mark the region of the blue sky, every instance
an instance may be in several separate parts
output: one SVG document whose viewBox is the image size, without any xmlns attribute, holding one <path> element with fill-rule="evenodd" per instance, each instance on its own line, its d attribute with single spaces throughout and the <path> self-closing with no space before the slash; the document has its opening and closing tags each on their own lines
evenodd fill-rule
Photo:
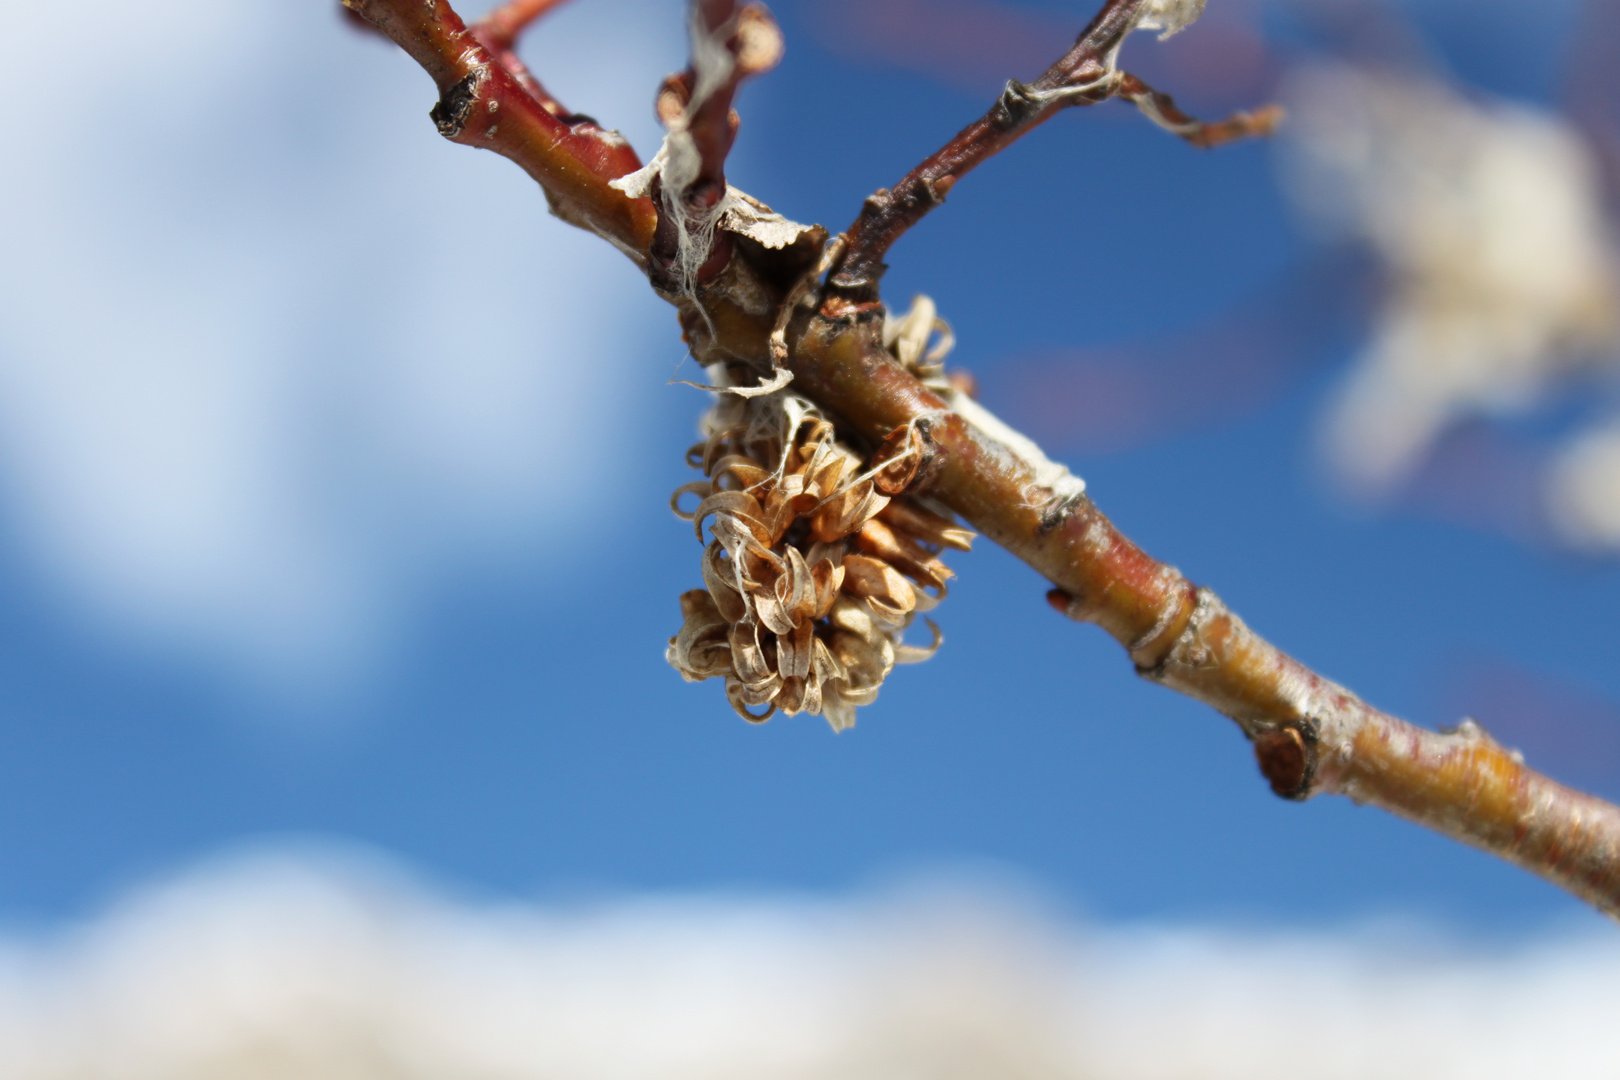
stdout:
<svg viewBox="0 0 1620 1080">
<path fill-rule="evenodd" d="M 1523 872 L 1343 799 L 1292 805 L 1270 796 L 1236 727 L 1205 708 L 1138 681 L 1115 644 L 1050 612 L 1037 576 L 988 544 L 958 560 L 937 659 L 897 673 L 854 731 L 835 737 L 814 717 L 743 726 L 713 684 L 684 685 L 661 657 L 700 550 L 666 508 L 703 399 L 666 381 L 682 357 L 672 315 L 607 248 L 547 217 L 540 196 L 509 162 L 442 143 L 426 119 L 432 88 L 403 55 L 349 32 L 323 3 L 256 4 L 198 19 L 203 6 L 170 0 L 152 12 L 182 29 L 177 43 L 105 20 L 86 27 L 89 77 L 69 95 L 70 132 L 35 121 L 0 165 L 14 252 L 0 286 L 0 791 L 0 920 L 36 925 L 93 909 L 131 884 L 224 851 L 303 835 L 374 847 L 459 887 L 499 896 L 686 890 L 838 891 L 941 867 L 1011 875 L 1098 919 L 1322 925 L 1395 913 L 1504 934 L 1597 917 Z M 1064 115 L 973 175 L 892 253 L 887 296 L 933 295 L 990 407 L 1038 432 L 1130 536 L 1220 594 L 1261 633 L 1379 705 L 1427 726 L 1453 723 L 1474 673 L 1511 664 L 1600 703 L 1620 700 L 1611 614 L 1620 602 L 1620 572 L 1432 513 L 1350 511 L 1323 484 L 1310 455 L 1313 424 L 1359 339 L 1330 313 L 1280 350 L 1251 401 L 1196 407 L 1111 449 L 1064 425 L 1061 403 L 1041 400 L 1054 355 L 1187 334 L 1269 297 L 1328 256 L 1295 228 L 1266 145 L 1197 153 L 1115 106 Z M 984 107 L 985 93 L 840 50 L 818 4 L 780 3 L 789 52 L 781 70 L 746 88 L 732 181 L 791 217 L 835 226 Z M 676 5 L 575 0 L 531 51 L 562 100 L 626 130 L 645 155 L 657 144 L 648 104 L 659 76 L 683 63 Z M 1483 91 L 1551 106 L 1572 34 L 1574 5 L 1427 3 L 1409 10 L 1452 74 Z M 1614 739 L 1602 709 L 1562 752 L 1547 732 L 1513 731 L 1556 774 L 1620 797 L 1620 759 L 1581 751 Z M 202 55 L 202 95 L 176 83 L 168 48 Z M 14 80 L 30 71 L 16 44 L 48 28 L 15 2 Z M 1276 41 L 1307 36 L 1272 10 Z M 1163 359 L 1172 382 L 1199 361 Z"/>
</svg>

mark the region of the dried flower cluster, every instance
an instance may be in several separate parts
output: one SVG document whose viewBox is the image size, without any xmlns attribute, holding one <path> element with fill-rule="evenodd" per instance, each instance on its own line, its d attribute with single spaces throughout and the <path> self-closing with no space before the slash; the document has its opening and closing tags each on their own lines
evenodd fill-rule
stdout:
<svg viewBox="0 0 1620 1080">
<path fill-rule="evenodd" d="M 666 658 L 689 682 L 722 676 L 732 708 L 751 722 L 762 722 L 775 712 L 823 714 L 836 731 L 853 726 L 856 707 L 872 703 L 894 665 L 928 660 L 942 643 L 938 628 L 929 620 L 934 641 L 927 647 L 905 645 L 902 636 L 918 612 L 931 610 L 943 597 L 950 572 L 937 556 L 946 547 L 968 551 L 973 534 L 918 496 L 905 494 L 924 470 L 927 438 L 915 428 L 899 428 L 867 462 L 839 438 L 834 427 L 809 402 L 785 389 L 760 397 L 724 395 L 702 424 L 707 439 L 688 450 L 688 461 L 707 477 L 676 490 L 671 506 L 682 519 L 693 521 L 701 543 L 706 522 L 711 536 L 701 561 L 704 586 L 680 597 L 685 624 L 669 645 Z M 679 504 L 689 495 L 700 500 L 689 514 Z"/>
</svg>

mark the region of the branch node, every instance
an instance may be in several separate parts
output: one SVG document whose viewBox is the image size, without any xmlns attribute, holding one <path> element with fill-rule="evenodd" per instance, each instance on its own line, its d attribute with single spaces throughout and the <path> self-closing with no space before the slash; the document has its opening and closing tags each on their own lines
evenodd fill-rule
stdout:
<svg viewBox="0 0 1620 1080">
<path fill-rule="evenodd" d="M 1085 501 L 1086 497 L 1083 491 L 1064 494 L 1056 493 L 1042 509 L 1037 531 L 1038 535 L 1044 535 L 1061 526 Z"/>
<path fill-rule="evenodd" d="M 1310 796 L 1316 757 L 1316 736 L 1313 725 L 1307 722 L 1299 726 L 1282 726 L 1258 734 L 1253 741 L 1255 755 L 1262 775 L 1269 781 L 1272 791 L 1280 797 L 1295 801 L 1302 801 Z"/>
</svg>

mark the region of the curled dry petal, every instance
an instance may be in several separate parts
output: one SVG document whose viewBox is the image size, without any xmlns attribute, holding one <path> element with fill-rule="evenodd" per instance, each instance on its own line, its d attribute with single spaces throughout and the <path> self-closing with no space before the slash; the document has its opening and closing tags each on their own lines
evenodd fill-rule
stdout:
<svg viewBox="0 0 1620 1080">
<path fill-rule="evenodd" d="M 814 637 L 814 624 L 806 620 L 787 633 L 779 633 L 777 637 L 777 669 L 784 678 L 806 678 L 811 674 L 812 644 Z"/>
<path fill-rule="evenodd" d="M 773 701 L 762 715 L 750 712 L 748 707 L 749 703 L 744 699 L 745 689 L 735 678 L 728 678 L 726 684 L 726 690 L 728 701 L 739 715 L 751 723 L 762 723 L 769 719 L 776 711 L 776 706 Z"/>
<path fill-rule="evenodd" d="M 829 543 L 818 541 L 812 542 L 806 553 L 806 561 L 815 566 L 824 560 L 840 565 L 848 549 L 844 541 L 840 540 Z"/>
<path fill-rule="evenodd" d="M 941 547 L 949 547 L 964 551 L 971 550 L 972 532 L 956 525 L 949 519 L 924 508 L 912 500 L 898 500 L 890 503 L 876 515 L 895 530 L 908 534 L 919 541 Z"/>
<path fill-rule="evenodd" d="M 739 589 L 734 586 L 728 566 L 722 566 L 721 557 L 726 553 L 719 540 L 715 540 L 709 545 L 701 564 L 704 584 L 721 616 L 729 622 L 736 622 L 744 618 L 748 610 L 747 605 Z"/>
<path fill-rule="evenodd" d="M 789 546 L 787 550 L 787 572 L 777 579 L 776 595 L 789 619 L 796 624 L 812 619 L 817 599 L 815 581 L 810 568 L 798 548 Z"/>
<path fill-rule="evenodd" d="M 889 499 L 877 493 L 869 479 L 839 491 L 829 497 L 812 513 L 810 521 L 811 535 L 818 541 L 829 542 L 846 536 L 860 527 L 864 522 L 878 513 L 888 504 Z"/>
<path fill-rule="evenodd" d="M 896 428 L 886 437 L 873 457 L 874 485 L 881 494 L 888 496 L 900 495 L 909 489 L 915 482 L 923 465 L 927 446 L 916 425 L 908 424 Z"/>
<path fill-rule="evenodd" d="M 947 592 L 946 586 L 942 582 L 936 585 L 920 585 L 914 589 L 914 612 L 928 612 L 934 610 L 944 598 Z"/>
<path fill-rule="evenodd" d="M 779 708 L 788 715 L 793 715 L 806 710 L 806 698 L 808 687 L 804 679 L 791 677 L 783 679 L 783 685 L 776 702 Z"/>
<path fill-rule="evenodd" d="M 881 455 L 866 466 L 809 403 L 784 392 L 745 399 L 726 394 L 706 422 L 707 440 L 688 451 L 686 459 L 707 477 L 677 491 L 671 505 L 703 537 L 706 526 L 710 537 L 701 562 L 704 588 L 682 596 L 683 628 L 670 645 L 667 658 L 689 681 L 722 676 L 732 708 L 755 723 L 777 712 L 823 714 L 836 731 L 854 724 L 856 709 L 872 703 L 895 663 L 924 660 L 939 647 L 939 633 L 928 648 L 902 645 L 901 638 L 915 611 L 935 606 L 951 573 L 936 556 L 941 547 L 966 547 L 972 535 L 910 496 L 889 497 L 879 484 L 898 490 L 908 462 L 918 456 L 910 428 L 898 431 L 886 459 Z M 679 500 L 690 493 L 701 500 L 690 516 L 681 512 Z"/>
<path fill-rule="evenodd" d="M 910 583 L 892 566 L 882 560 L 860 555 L 847 555 L 842 564 L 846 573 L 845 590 L 868 601 L 875 613 L 893 623 L 904 619 L 916 606 L 915 591 Z"/>
<path fill-rule="evenodd" d="M 823 694 L 822 711 L 835 733 L 849 729 L 855 725 L 857 703 L 848 700 L 842 691 L 839 683 L 829 682 L 824 685 Z"/>
<path fill-rule="evenodd" d="M 811 572 L 814 583 L 815 606 L 811 616 L 816 619 L 826 618 L 838 596 L 846 573 L 841 564 L 835 564 L 831 559 L 823 558 L 816 563 Z"/>
<path fill-rule="evenodd" d="M 725 477 L 730 476 L 735 478 L 743 490 L 750 492 L 761 485 L 770 477 L 770 473 L 751 458 L 737 454 L 730 454 L 717 461 L 711 474 L 715 484 L 719 484 Z"/>
<path fill-rule="evenodd" d="M 803 680 L 804 690 L 799 705 L 799 711 L 815 714 L 821 713 L 823 708 L 823 690 L 824 684 L 819 680 L 811 678 Z"/>
<path fill-rule="evenodd" d="M 845 671 L 841 664 L 832 654 L 825 640 L 819 636 L 812 636 L 811 670 L 814 678 L 824 682 L 845 678 Z"/>
<path fill-rule="evenodd" d="M 695 516 L 695 511 L 690 513 L 681 511 L 680 501 L 684 495 L 695 494 L 701 499 L 708 497 L 714 491 L 714 485 L 708 481 L 698 481 L 678 487 L 671 497 L 670 503 L 671 509 L 678 518 L 689 521 Z"/>
<path fill-rule="evenodd" d="M 704 590 L 692 590 L 682 596 L 681 605 L 685 619 L 681 631 L 669 643 L 667 658 L 688 681 L 696 681 L 731 672 L 733 663 L 728 637 L 728 622 Z"/>
<path fill-rule="evenodd" d="M 842 595 L 835 600 L 828 617 L 829 625 L 834 628 L 850 631 L 864 638 L 874 638 L 882 635 L 883 631 L 876 623 L 868 606 L 853 597 Z"/>
<path fill-rule="evenodd" d="M 881 520 L 873 519 L 864 523 L 856 536 L 856 546 L 859 551 L 891 564 L 920 584 L 939 587 L 954 574 L 929 552 L 893 530 Z"/>
<path fill-rule="evenodd" d="M 698 506 L 693 516 L 694 526 L 699 542 L 703 542 L 703 528 L 706 518 L 722 513 L 747 525 L 762 545 L 771 543 L 770 533 L 763 523 L 764 512 L 759 503 L 751 494 L 739 491 L 718 491 L 705 498 Z"/>
<path fill-rule="evenodd" d="M 932 637 L 931 645 L 924 647 L 901 644 L 895 645 L 894 660 L 896 665 L 919 663 L 932 658 L 943 643 L 943 634 L 937 625 L 930 619 L 925 621 L 930 630 Z"/>
<path fill-rule="evenodd" d="M 756 685 L 766 682 L 775 674 L 766 657 L 758 635 L 758 624 L 750 618 L 730 626 L 729 642 L 735 674 L 743 683 Z"/>
<path fill-rule="evenodd" d="M 886 638 L 869 641 L 857 634 L 847 631 L 837 631 L 832 636 L 830 652 L 845 671 L 846 696 L 870 690 L 874 700 L 878 688 L 893 666 L 893 644 Z"/>
<path fill-rule="evenodd" d="M 772 632 L 780 635 L 790 633 L 794 627 L 794 622 L 789 617 L 779 600 L 774 595 L 761 592 L 752 596 L 752 601 L 755 607 L 760 624 Z"/>
</svg>

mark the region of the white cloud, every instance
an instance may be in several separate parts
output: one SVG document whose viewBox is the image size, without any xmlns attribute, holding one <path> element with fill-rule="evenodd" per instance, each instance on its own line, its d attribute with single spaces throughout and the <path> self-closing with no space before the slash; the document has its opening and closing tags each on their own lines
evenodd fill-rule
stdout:
<svg viewBox="0 0 1620 1080">
<path fill-rule="evenodd" d="M 1620 1067 L 1612 1020 L 1620 1005 L 1620 944 L 1610 930 L 1509 949 L 1437 944 L 1421 931 L 1291 932 L 1101 928 L 1062 923 L 1005 894 L 936 888 L 832 900 L 652 898 L 572 909 L 448 900 L 377 864 L 283 853 L 218 864 L 135 896 L 88 926 L 48 942 L 0 944 L 0 1073 L 12 1080 L 298 1080 L 546 1077 L 550 1080 L 975 1077 L 1201 1078 L 1334 1077 L 1611 1077 Z"/>
<path fill-rule="evenodd" d="M 587 475 L 621 468 L 634 441 L 634 381 L 661 382 L 676 351 L 670 320 L 609 246 L 550 219 L 533 184 L 507 161 L 443 143 L 426 118 L 432 84 L 403 54 L 346 28 L 325 0 L 164 0 L 136 5 L 105 0 L 59 5 L 0 0 L 0 91 L 15 104 L 0 179 L 6 238 L 0 274 L 0 514 L 56 589 L 90 622 L 129 642 L 199 656 L 275 684 L 340 682 L 382 647 L 399 614 L 438 571 L 556 539 L 588 504 Z M 649 101 L 658 77 L 680 63 L 680 13 L 643 0 L 632 11 L 582 3 L 562 10 L 536 43 L 548 83 L 572 105 L 621 125 L 643 146 L 657 144 Z M 661 340 L 669 355 L 630 359 Z"/>
</svg>

